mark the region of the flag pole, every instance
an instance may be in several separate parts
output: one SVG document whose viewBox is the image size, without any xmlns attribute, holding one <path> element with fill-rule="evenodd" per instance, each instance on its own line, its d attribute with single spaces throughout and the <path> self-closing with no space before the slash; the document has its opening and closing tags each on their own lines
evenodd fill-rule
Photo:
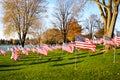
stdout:
<svg viewBox="0 0 120 80">
<path fill-rule="evenodd" d="M 77 70 L 77 60 L 76 49 L 75 50 L 75 70 Z"/>
<path fill-rule="evenodd" d="M 117 62 L 115 60 L 116 56 L 116 52 L 117 40 L 116 41 L 117 37 L 117 32 L 116 30 L 115 37 L 115 41 L 114 52 L 114 58 L 113 63 Z"/>
<path fill-rule="evenodd" d="M 63 59 L 63 56 L 64 52 L 62 48 L 62 50 L 62 55 L 60 55 L 60 59 Z M 63 48 L 63 46 L 65 43 L 63 42 L 62 46 Z"/>
<path fill-rule="evenodd" d="M 76 55 L 76 51 L 77 49 L 75 45 L 75 51 L 74 49 L 75 55 L 75 68 L 73 69 L 77 70 L 77 64 L 76 61 L 77 63 Z M 76 36 L 75 41 L 77 39 L 77 35 L 74 36 Z M 76 46 L 76 41 L 75 44 Z"/>
<path fill-rule="evenodd" d="M 116 47 L 115 45 L 114 52 L 114 58 L 113 63 L 115 63 L 116 53 Z"/>
<path fill-rule="evenodd" d="M 103 49 L 104 54 L 103 52 L 103 57 L 105 57 L 105 36 L 103 36 L 103 46 L 104 44 L 103 48 L 104 50 Z"/>
</svg>

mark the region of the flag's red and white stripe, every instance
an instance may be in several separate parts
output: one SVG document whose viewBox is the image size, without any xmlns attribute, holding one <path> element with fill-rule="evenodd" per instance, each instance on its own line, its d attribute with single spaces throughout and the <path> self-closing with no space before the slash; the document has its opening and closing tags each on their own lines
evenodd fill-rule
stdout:
<svg viewBox="0 0 120 80">
<path fill-rule="evenodd" d="M 62 49 L 63 50 L 68 52 L 73 53 L 74 49 L 74 45 L 72 44 L 63 44 Z"/>
<path fill-rule="evenodd" d="M 52 51 L 52 48 L 47 45 L 43 45 L 42 48 L 46 49 L 48 51 Z"/>
<path fill-rule="evenodd" d="M 23 47 L 22 52 L 23 54 L 28 55 L 30 55 L 28 53 L 28 49 L 24 49 Z"/>
<path fill-rule="evenodd" d="M 113 40 L 112 39 L 112 38 L 106 36 L 105 35 L 103 39 L 104 45 L 114 46 L 115 44 Z"/>
<path fill-rule="evenodd" d="M 103 43 L 103 39 L 101 38 L 99 39 L 95 39 L 91 41 L 95 44 L 102 44 Z"/>
<path fill-rule="evenodd" d="M 0 54 L 4 55 L 5 57 L 6 52 L 2 49 L 0 49 Z"/>
<path fill-rule="evenodd" d="M 19 55 L 17 50 L 15 50 L 12 52 L 11 59 L 14 59 L 15 61 L 20 59 L 21 55 L 20 57 L 20 53 Z"/>
<path fill-rule="evenodd" d="M 37 51 L 38 54 L 41 54 L 47 56 L 48 55 L 48 51 L 46 49 L 42 48 L 38 48 Z"/>
<path fill-rule="evenodd" d="M 75 46 L 77 49 L 81 49 L 90 50 L 94 52 L 95 52 L 96 48 L 96 45 L 95 45 L 91 43 L 83 42 L 79 41 L 75 41 Z"/>
</svg>

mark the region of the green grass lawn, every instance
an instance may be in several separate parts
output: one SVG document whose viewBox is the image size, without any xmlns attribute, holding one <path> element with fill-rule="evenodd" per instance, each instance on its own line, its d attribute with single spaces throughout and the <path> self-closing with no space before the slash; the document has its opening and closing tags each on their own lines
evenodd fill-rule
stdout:
<svg viewBox="0 0 120 80">
<path fill-rule="evenodd" d="M 19 61 L 15 61 L 10 59 L 10 52 L 8 52 L 6 56 L 4 56 L 0 55 L 0 80 L 120 80 L 120 49 L 117 49 L 116 54 L 116 63 L 113 63 L 114 50 L 109 51 L 108 53 L 104 53 L 104 54 L 97 51 L 96 53 L 92 53 L 89 51 L 82 50 L 78 51 L 74 51 L 76 52 L 72 54 L 61 50 L 57 50 L 51 51 L 48 53 L 48 56 L 42 56 L 35 53 L 30 53 L 28 56 L 22 55 L 21 59 Z M 97 50 L 101 50 L 102 46 L 99 46 Z"/>
</svg>

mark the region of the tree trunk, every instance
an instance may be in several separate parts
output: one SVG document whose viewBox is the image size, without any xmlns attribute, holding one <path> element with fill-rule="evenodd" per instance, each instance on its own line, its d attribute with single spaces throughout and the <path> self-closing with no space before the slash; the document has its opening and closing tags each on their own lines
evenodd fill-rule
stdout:
<svg viewBox="0 0 120 80">
<path fill-rule="evenodd" d="M 23 34 L 22 38 L 21 39 L 21 34 L 18 33 L 20 42 L 20 46 L 21 44 L 23 48 L 25 44 L 26 34 L 28 33 Z"/>
<path fill-rule="evenodd" d="M 64 40 L 64 43 L 68 42 L 67 41 L 67 36 L 65 32 L 64 34 L 64 38 L 63 36 Z"/>
<path fill-rule="evenodd" d="M 24 49 L 24 47 L 25 43 L 24 40 L 21 44 Z"/>
<path fill-rule="evenodd" d="M 107 36 L 111 38 L 113 38 L 115 26 L 116 21 L 118 14 L 118 6 L 115 6 L 114 9 L 113 14 L 111 20 L 112 18 L 110 25 L 109 30 L 108 28 Z M 105 49 L 107 51 L 111 49 L 111 46 L 107 47 L 107 45 Z M 113 47 L 112 46 L 112 48 L 113 48 Z"/>
<path fill-rule="evenodd" d="M 106 45 L 104 51 L 107 52 L 114 47 Z"/>
<path fill-rule="evenodd" d="M 104 36 L 109 36 L 107 37 L 113 38 L 114 31 L 115 27 L 116 20 L 118 15 L 118 10 L 120 2 L 119 0 L 108 0 L 108 4 L 107 1 L 105 4 L 105 0 L 102 0 L 101 2 L 98 0 L 94 0 L 98 5 L 98 7 L 101 13 L 101 16 L 104 22 Z M 105 46 L 105 51 L 107 51 L 112 48 L 109 48 L 112 46 Z"/>
</svg>

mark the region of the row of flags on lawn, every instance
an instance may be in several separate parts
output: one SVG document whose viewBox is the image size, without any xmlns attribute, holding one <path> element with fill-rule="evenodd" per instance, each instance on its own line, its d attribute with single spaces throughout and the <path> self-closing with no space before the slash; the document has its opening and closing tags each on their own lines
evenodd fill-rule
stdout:
<svg viewBox="0 0 120 80">
<path fill-rule="evenodd" d="M 79 50 L 83 49 L 84 50 L 92 50 L 90 51 L 95 52 L 96 50 L 96 44 L 102 44 L 112 46 L 119 46 L 120 44 L 120 34 L 119 36 L 112 38 L 108 38 L 110 37 L 105 36 L 102 38 L 97 38 L 95 37 L 91 40 L 82 36 L 76 36 L 75 42 L 68 43 L 64 43 L 61 45 L 52 45 L 52 46 L 45 44 L 39 47 L 30 47 L 24 48 L 20 47 L 16 47 L 12 48 L 14 47 L 7 48 L 9 49 L 7 50 L 12 52 L 11 57 L 11 59 L 15 60 L 19 60 L 21 58 L 21 54 L 23 54 L 27 56 L 29 55 L 29 51 L 31 51 L 31 52 L 46 56 L 48 55 L 48 51 L 50 51 L 58 49 L 63 49 L 61 50 L 66 51 L 70 53 L 74 53 L 75 49 L 74 51 L 75 48 Z M 0 49 L 0 54 L 5 56 L 6 54 L 6 52 L 2 49 Z"/>
</svg>

